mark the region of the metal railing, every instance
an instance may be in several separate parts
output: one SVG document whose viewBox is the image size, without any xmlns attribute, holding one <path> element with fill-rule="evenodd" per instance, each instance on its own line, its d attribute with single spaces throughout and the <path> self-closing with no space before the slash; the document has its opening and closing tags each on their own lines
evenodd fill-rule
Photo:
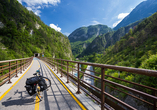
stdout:
<svg viewBox="0 0 157 110">
<path fill-rule="evenodd" d="M 149 76 L 157 78 L 157 71 L 151 70 L 134 68 L 118 66 L 92 63 L 73 61 L 61 59 L 47 58 L 42 57 L 38 59 L 40 59 L 46 62 L 50 65 L 58 72 L 56 73 L 60 73 L 62 78 L 63 75 L 67 77 L 67 83 L 69 83 L 69 79 L 75 84 L 76 84 L 78 89 L 76 92 L 77 94 L 81 93 L 80 90 L 81 89 L 92 98 L 101 105 L 101 110 L 105 110 L 103 109 L 105 108 L 109 110 L 114 108 L 115 109 L 120 110 L 129 109 L 134 110 L 138 109 L 136 108 L 132 105 L 126 103 L 120 98 L 115 97 L 114 95 L 109 92 L 107 92 L 107 88 L 109 88 L 120 93 L 126 94 L 126 95 L 131 97 L 145 104 L 154 110 L 157 110 L 157 89 L 155 88 L 129 81 L 120 78 L 115 77 L 105 74 L 105 69 L 110 69 L 118 71 L 122 71 L 131 73 L 135 74 L 139 74 L 147 76 Z M 101 69 L 101 73 L 85 69 L 80 67 L 80 65 L 90 65 Z M 92 85 L 88 83 L 81 78 L 80 79 L 80 75 L 88 77 L 101 84 L 96 85 Z M 132 87 L 117 83 L 106 79 L 106 77 L 109 77 L 113 79 L 133 85 Z M 95 75 L 92 75 L 84 72 L 83 70 L 90 71 L 100 75 L 100 77 Z M 143 91 L 143 89 L 146 89 L 152 92 L 153 94 Z M 76 77 L 73 73 L 74 71 L 78 73 Z"/>
<path fill-rule="evenodd" d="M 11 78 L 15 76 L 16 77 L 18 77 L 18 73 L 22 73 L 22 71 L 24 71 L 31 63 L 33 59 L 33 57 L 29 57 L 31 58 L 26 58 L 11 60 L 0 61 L 0 86 L 7 82 L 8 80 L 8 83 L 12 83 L 11 80 Z"/>
</svg>

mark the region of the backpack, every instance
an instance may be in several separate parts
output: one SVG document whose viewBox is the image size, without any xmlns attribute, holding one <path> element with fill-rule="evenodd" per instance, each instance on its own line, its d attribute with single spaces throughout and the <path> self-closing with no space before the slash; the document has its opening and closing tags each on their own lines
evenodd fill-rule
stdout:
<svg viewBox="0 0 157 110">
<path fill-rule="evenodd" d="M 44 79 L 41 77 L 38 83 L 38 84 L 40 87 L 40 91 L 43 91 L 47 89 L 47 85 Z"/>
</svg>

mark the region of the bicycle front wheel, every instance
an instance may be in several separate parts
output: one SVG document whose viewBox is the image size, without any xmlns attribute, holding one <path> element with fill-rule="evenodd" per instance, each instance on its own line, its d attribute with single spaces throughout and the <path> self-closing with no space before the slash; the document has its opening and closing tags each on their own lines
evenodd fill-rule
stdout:
<svg viewBox="0 0 157 110">
<path fill-rule="evenodd" d="M 44 79 L 47 86 L 48 89 L 51 85 L 51 82 L 49 78 L 45 77 L 41 77 Z"/>
</svg>

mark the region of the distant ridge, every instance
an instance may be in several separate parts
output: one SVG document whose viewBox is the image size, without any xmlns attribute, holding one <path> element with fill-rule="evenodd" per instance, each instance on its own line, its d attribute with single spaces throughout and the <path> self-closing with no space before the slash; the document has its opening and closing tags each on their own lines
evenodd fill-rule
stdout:
<svg viewBox="0 0 157 110">
<path fill-rule="evenodd" d="M 146 0 L 148 1 L 144 1 L 142 2 L 133 9 L 131 13 L 127 16 L 114 28 L 112 29 L 116 30 L 120 28 L 121 27 L 123 27 L 129 25 L 129 24 L 139 20 L 150 16 L 154 13 L 157 12 L 157 0 Z"/>
</svg>

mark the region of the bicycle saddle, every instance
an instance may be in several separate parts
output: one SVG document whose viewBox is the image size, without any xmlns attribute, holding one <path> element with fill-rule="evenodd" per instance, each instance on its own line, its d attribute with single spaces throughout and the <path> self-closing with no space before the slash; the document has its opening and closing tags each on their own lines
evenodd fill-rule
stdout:
<svg viewBox="0 0 157 110">
<path fill-rule="evenodd" d="M 37 75 L 37 73 L 32 74 L 35 75 Z"/>
</svg>

